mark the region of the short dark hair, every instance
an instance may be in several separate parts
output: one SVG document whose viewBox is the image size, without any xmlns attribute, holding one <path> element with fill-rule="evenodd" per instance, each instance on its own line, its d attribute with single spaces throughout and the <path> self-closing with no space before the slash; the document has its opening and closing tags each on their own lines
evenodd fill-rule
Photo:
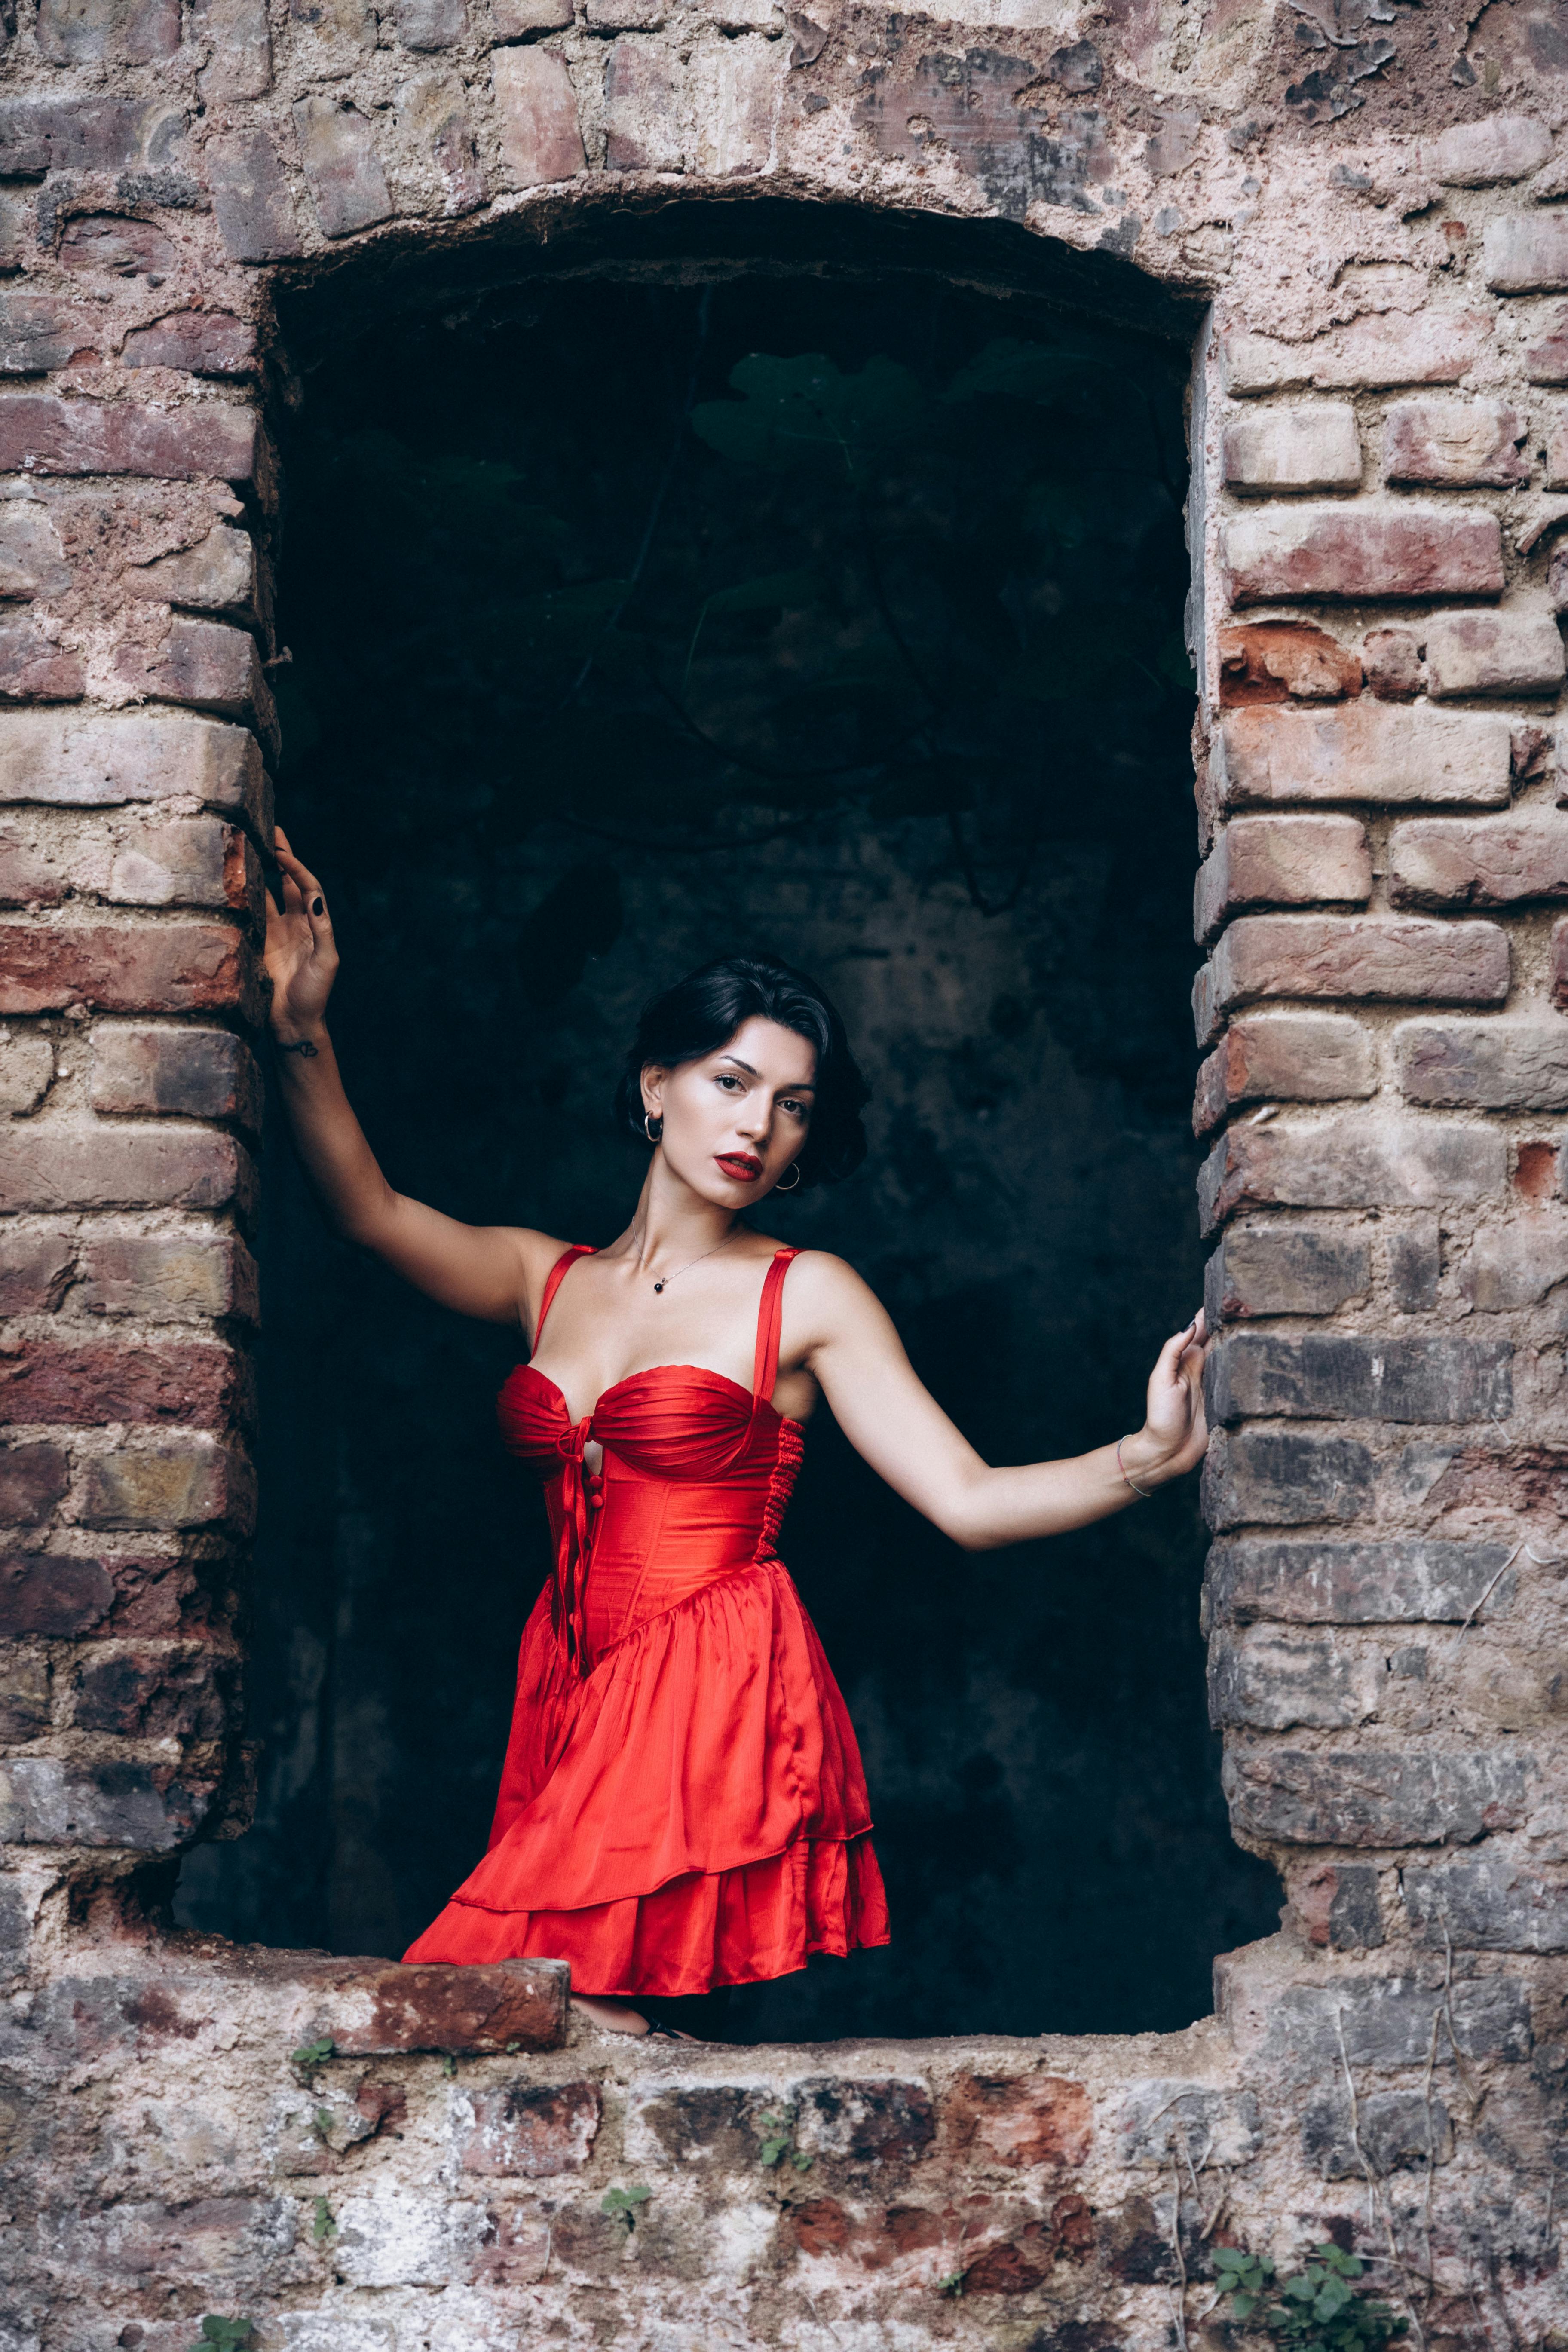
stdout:
<svg viewBox="0 0 1568 2352">
<path fill-rule="evenodd" d="M 640 1087 L 642 1069 L 650 1065 L 668 1068 L 711 1055 L 724 1045 L 748 1019 L 760 1016 L 791 1030 L 814 1045 L 816 1059 L 814 1105 L 805 1144 L 798 1157 L 801 1187 L 840 1181 L 853 1172 L 867 1156 L 867 1139 L 860 1113 L 871 1092 L 849 1048 L 845 1024 L 834 1003 L 812 979 L 779 960 L 764 956 L 731 956 L 710 961 L 650 1000 L 641 1013 L 635 1040 L 626 1054 L 614 1099 L 617 1125 L 638 1139 L 647 1141 Z"/>
</svg>

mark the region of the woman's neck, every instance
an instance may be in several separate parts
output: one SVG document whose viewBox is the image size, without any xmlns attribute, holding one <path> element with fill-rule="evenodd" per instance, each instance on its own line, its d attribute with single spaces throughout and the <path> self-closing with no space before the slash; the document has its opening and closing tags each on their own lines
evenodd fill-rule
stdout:
<svg viewBox="0 0 1568 2352">
<path fill-rule="evenodd" d="M 631 1223 L 604 1255 L 626 1259 L 638 1272 L 690 1261 L 717 1251 L 737 1232 L 737 1213 L 702 1199 L 656 1157 L 648 1171 Z"/>
</svg>

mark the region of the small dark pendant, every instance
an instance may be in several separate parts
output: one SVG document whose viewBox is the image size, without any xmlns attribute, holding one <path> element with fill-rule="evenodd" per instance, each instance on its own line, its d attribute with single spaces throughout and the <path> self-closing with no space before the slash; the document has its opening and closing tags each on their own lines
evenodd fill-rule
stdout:
<svg viewBox="0 0 1568 2352">
<path fill-rule="evenodd" d="M 653 1287 L 656 1294 L 661 1293 L 665 1286 L 664 1282 L 661 1278 L 654 1284 Z"/>
</svg>

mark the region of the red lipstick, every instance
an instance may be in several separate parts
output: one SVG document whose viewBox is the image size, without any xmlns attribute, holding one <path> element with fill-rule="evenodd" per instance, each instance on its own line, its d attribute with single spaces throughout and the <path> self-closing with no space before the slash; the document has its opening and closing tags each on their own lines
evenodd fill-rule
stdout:
<svg viewBox="0 0 1568 2352">
<path fill-rule="evenodd" d="M 723 1173 L 731 1181 L 745 1183 L 754 1182 L 763 1173 L 763 1164 L 761 1160 L 747 1153 L 716 1155 L 716 1163 Z"/>
</svg>

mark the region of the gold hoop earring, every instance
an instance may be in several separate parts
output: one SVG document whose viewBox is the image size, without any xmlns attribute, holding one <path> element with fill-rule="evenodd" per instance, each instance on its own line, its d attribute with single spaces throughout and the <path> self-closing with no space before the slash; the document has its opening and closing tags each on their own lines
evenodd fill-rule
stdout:
<svg viewBox="0 0 1568 2352">
<path fill-rule="evenodd" d="M 656 1129 L 652 1114 L 645 1112 L 644 1127 L 647 1139 L 650 1143 L 657 1146 L 662 1139 L 663 1121 L 662 1115 L 658 1120 Z"/>
<path fill-rule="evenodd" d="M 775 1192 L 781 1191 L 791 1192 L 799 1188 L 802 1179 L 798 1161 L 791 1164 L 794 1181 L 787 1183 L 781 1178 L 775 1184 L 773 1189 Z"/>
</svg>

